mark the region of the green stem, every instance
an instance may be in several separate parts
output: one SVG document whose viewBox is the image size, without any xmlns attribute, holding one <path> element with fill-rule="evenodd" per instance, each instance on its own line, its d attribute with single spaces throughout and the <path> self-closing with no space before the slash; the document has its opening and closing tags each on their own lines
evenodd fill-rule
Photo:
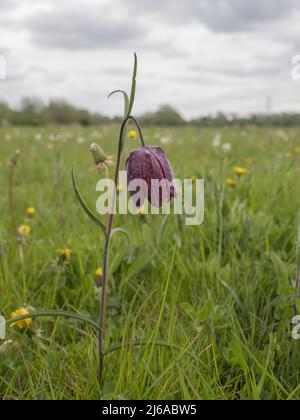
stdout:
<svg viewBox="0 0 300 420">
<path fill-rule="evenodd" d="M 9 208 L 11 216 L 12 227 L 15 232 L 16 229 L 16 213 L 14 205 L 13 196 L 13 184 L 14 168 L 12 165 L 9 169 L 8 191 L 8 196 Z"/>
<path fill-rule="evenodd" d="M 119 172 L 122 152 L 124 144 L 124 133 L 126 129 L 126 126 L 129 120 L 133 120 L 139 130 L 140 138 L 143 148 L 145 145 L 142 133 L 141 128 L 137 120 L 133 116 L 128 116 L 123 122 L 121 126 L 119 137 L 118 149 L 115 173 L 114 181 L 115 185 L 112 201 L 112 206 L 110 211 L 106 228 L 106 233 L 103 257 L 103 267 L 102 284 L 100 308 L 99 331 L 98 348 L 99 346 L 99 376 L 100 386 L 103 382 L 104 359 L 105 353 L 104 349 L 105 327 L 106 310 L 107 290 L 107 284 L 108 262 L 109 250 L 114 214 L 114 210 L 116 199 L 116 191 L 118 183 L 119 177 Z"/>
</svg>

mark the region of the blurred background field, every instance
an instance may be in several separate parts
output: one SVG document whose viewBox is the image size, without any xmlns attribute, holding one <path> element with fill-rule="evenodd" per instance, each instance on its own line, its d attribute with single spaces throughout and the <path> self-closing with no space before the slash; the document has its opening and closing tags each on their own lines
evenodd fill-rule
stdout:
<svg viewBox="0 0 300 420">
<path fill-rule="evenodd" d="M 296 307 L 300 314 L 300 302 L 295 300 L 296 248 L 299 208 L 300 132 L 298 128 L 202 128 L 187 125 L 173 128 L 146 128 L 144 134 L 147 145 L 162 145 L 171 162 L 177 178 L 205 178 L 205 220 L 202 226 L 186 227 L 181 216 L 169 215 L 166 224 L 163 216 L 117 216 L 114 225 L 124 227 L 130 232 L 134 248 L 132 260 L 128 260 L 128 244 L 122 236 L 114 237 L 110 257 L 109 310 L 107 349 L 124 342 L 122 347 L 108 356 L 104 390 L 100 391 L 97 381 L 97 359 L 96 336 L 90 328 L 71 320 L 53 319 L 35 319 L 27 331 L 22 331 L 15 326 L 8 329 L 7 342 L 0 343 L 0 397 L 12 399 L 92 398 L 171 399 L 300 399 L 299 372 L 300 358 L 299 343 L 291 339 L 291 321 Z M 82 212 L 75 199 L 71 181 L 71 167 L 76 160 L 78 183 L 85 198 L 94 210 L 97 197 L 96 186 L 99 175 L 91 169 L 93 165 L 88 146 L 93 142 L 100 144 L 108 155 L 116 155 L 118 125 L 91 127 L 74 126 L 45 128 L 0 127 L 0 291 L 1 314 L 8 318 L 12 312 L 21 307 L 36 309 L 61 309 L 79 312 L 97 320 L 99 311 L 99 282 L 94 271 L 100 267 L 103 243 L 101 234 Z M 7 198 L 8 174 L 7 162 L 18 148 L 21 152 L 20 160 L 14 174 L 14 196 L 18 226 L 27 225 L 32 229 L 22 241 L 12 230 Z M 126 139 L 125 155 L 140 145 L 138 140 Z M 153 340 L 163 340 L 179 347 L 173 349 L 153 345 Z M 148 344 L 140 347 L 124 346 L 134 340 L 147 340 Z M 71 249 L 71 256 L 62 263 L 59 249 Z M 248 170 L 239 179 L 233 170 L 238 166 Z M 26 211 L 33 206 L 36 212 L 34 218 L 29 218 Z"/>
</svg>

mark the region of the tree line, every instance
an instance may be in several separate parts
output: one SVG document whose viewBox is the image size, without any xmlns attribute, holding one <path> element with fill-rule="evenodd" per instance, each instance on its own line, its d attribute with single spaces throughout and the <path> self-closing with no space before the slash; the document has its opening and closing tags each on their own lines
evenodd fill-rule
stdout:
<svg viewBox="0 0 300 420">
<path fill-rule="evenodd" d="M 0 103 L 0 125 L 27 126 L 62 125 L 66 125 L 79 124 L 83 126 L 87 126 L 118 123 L 121 121 L 121 117 L 110 117 L 97 113 L 92 113 L 87 110 L 76 107 L 63 100 L 54 100 L 45 105 L 41 100 L 28 98 L 23 100 L 19 109 L 14 109 L 4 102 Z M 216 127 L 245 126 L 252 125 L 260 127 L 275 126 L 300 126 L 300 113 L 255 114 L 244 117 L 233 114 L 218 113 L 214 115 L 203 116 L 189 120 L 184 119 L 176 109 L 168 105 L 163 105 L 155 112 L 147 113 L 140 116 L 140 120 L 144 126 L 179 126 L 190 125 L 202 127 Z"/>
</svg>

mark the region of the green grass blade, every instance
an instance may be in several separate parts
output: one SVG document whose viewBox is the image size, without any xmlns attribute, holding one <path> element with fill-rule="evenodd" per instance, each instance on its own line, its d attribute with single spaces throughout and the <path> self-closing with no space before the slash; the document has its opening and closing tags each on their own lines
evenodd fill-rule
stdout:
<svg viewBox="0 0 300 420">
<path fill-rule="evenodd" d="M 132 82 L 131 91 L 129 105 L 127 116 L 128 117 L 130 116 L 134 104 L 136 88 L 136 84 L 137 68 L 137 56 L 135 52 L 134 54 L 134 64 Z"/>
</svg>

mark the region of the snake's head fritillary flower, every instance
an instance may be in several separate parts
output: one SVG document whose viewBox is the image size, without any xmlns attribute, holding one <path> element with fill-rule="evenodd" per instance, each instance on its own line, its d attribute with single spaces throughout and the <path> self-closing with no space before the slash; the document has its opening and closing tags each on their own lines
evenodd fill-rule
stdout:
<svg viewBox="0 0 300 420">
<path fill-rule="evenodd" d="M 28 329 L 31 325 L 32 323 L 32 319 L 30 318 L 26 318 L 28 319 L 25 319 L 17 321 L 10 326 L 14 327 L 12 326 L 17 326 L 19 329 L 24 330 Z M 27 309 L 23 308 L 17 310 L 11 314 L 11 318 L 15 318 L 27 315 L 29 314 L 29 311 Z"/>
<path fill-rule="evenodd" d="M 176 190 L 172 168 L 163 150 L 159 147 L 142 147 L 142 148 L 132 151 L 126 163 L 126 167 L 130 194 L 133 196 L 137 194 L 138 198 L 135 202 L 136 206 L 141 207 L 147 198 L 149 202 L 156 207 L 161 207 L 164 203 L 169 201 L 174 197 L 176 197 Z M 131 191 L 130 184 L 137 182 L 137 188 L 135 191 Z M 144 181 L 142 186 L 140 186 L 140 181 Z"/>
</svg>

